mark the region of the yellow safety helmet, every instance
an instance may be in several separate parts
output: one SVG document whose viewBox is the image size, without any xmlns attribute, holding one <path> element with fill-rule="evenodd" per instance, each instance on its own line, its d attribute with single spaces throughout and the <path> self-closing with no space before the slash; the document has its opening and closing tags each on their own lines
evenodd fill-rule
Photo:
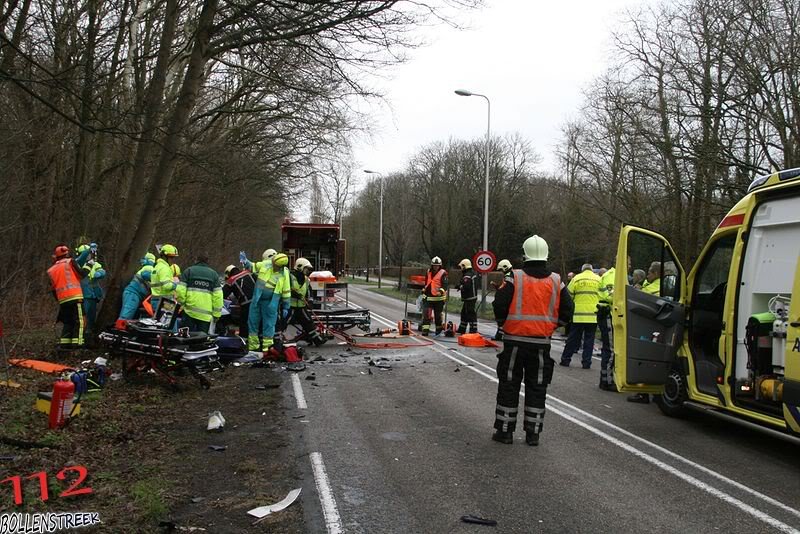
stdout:
<svg viewBox="0 0 800 534">
<path fill-rule="evenodd" d="M 289 264 L 289 259 L 287 255 L 283 253 L 276 253 L 272 258 L 272 266 L 280 268 L 285 267 Z"/>
<path fill-rule="evenodd" d="M 470 260 L 465 258 L 461 260 L 461 261 L 458 265 L 459 268 L 463 270 L 469 269 L 473 268 Z"/>
<path fill-rule="evenodd" d="M 179 257 L 178 249 L 174 245 L 168 244 L 164 244 L 161 248 L 160 253 L 162 256 L 173 257 Z"/>
</svg>

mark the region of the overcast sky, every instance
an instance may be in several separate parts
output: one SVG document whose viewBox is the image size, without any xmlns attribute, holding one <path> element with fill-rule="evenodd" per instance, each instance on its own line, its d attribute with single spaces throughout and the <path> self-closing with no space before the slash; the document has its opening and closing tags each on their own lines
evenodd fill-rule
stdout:
<svg viewBox="0 0 800 534">
<path fill-rule="evenodd" d="M 486 102 L 480 97 L 459 97 L 452 92 L 460 88 L 487 95 L 491 100 L 491 127 L 493 136 L 519 131 L 543 158 L 539 170 L 555 170 L 554 149 L 559 140 L 561 124 L 576 115 L 582 101 L 582 92 L 609 62 L 611 36 L 626 8 L 641 3 L 629 0 L 486 0 L 486 7 L 465 19 L 469 29 L 458 30 L 443 26 L 422 30 L 428 45 L 410 52 L 410 60 L 386 73 L 389 78 L 373 83 L 385 92 L 391 107 L 374 106 L 369 112 L 377 128 L 372 139 L 361 138 L 354 145 L 357 169 L 369 169 L 385 173 L 402 170 L 415 150 L 428 143 L 453 137 L 467 139 L 486 136 Z"/>
</svg>

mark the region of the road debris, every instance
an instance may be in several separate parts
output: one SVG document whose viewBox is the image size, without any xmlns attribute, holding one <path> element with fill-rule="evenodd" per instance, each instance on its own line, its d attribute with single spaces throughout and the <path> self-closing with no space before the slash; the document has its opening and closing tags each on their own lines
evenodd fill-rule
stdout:
<svg viewBox="0 0 800 534">
<path fill-rule="evenodd" d="M 211 450 L 218 452 L 222 452 L 226 450 L 227 449 L 227 445 L 210 445 L 207 447 Z"/>
<path fill-rule="evenodd" d="M 301 362 L 296 362 L 292 363 L 287 364 L 287 370 L 295 372 L 299 372 L 303 371 L 307 368 L 306 367 L 305 363 Z"/>
<path fill-rule="evenodd" d="M 209 414 L 208 424 L 207 427 L 207 431 L 222 431 L 225 424 L 225 420 L 220 411 L 217 410 Z"/>
<path fill-rule="evenodd" d="M 483 525 L 488 526 L 497 526 L 497 520 L 487 519 L 483 518 L 472 515 L 466 515 L 461 517 L 461 521 L 467 523 Z"/>
<path fill-rule="evenodd" d="M 305 380 L 310 381 L 312 381 L 316 379 L 316 377 L 314 373 L 311 373 L 305 377 Z"/>
<path fill-rule="evenodd" d="M 284 499 L 277 503 L 270 505 L 258 507 L 250 510 L 247 513 L 252 516 L 260 519 L 265 517 L 270 514 L 280 511 L 288 507 L 295 502 L 301 492 L 301 488 L 297 488 L 289 492 L 288 494 Z"/>
</svg>

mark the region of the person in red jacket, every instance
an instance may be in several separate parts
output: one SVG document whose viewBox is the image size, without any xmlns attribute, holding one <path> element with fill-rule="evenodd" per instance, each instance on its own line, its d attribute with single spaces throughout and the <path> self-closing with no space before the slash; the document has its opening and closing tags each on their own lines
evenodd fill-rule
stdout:
<svg viewBox="0 0 800 534">
<path fill-rule="evenodd" d="M 59 345 L 61 349 L 74 349 L 84 347 L 84 318 L 82 309 L 83 295 L 81 287 L 82 272 L 75 260 L 71 257 L 69 247 L 63 244 L 57 246 L 53 257 L 54 263 L 47 271 L 53 294 L 59 304 L 59 311 L 56 321 L 62 323 L 63 327 Z"/>
</svg>

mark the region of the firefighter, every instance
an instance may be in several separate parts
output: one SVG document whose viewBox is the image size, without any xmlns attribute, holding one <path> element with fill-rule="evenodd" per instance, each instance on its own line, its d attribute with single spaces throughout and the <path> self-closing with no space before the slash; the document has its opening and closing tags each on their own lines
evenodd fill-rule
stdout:
<svg viewBox="0 0 800 534">
<path fill-rule="evenodd" d="M 247 339 L 249 331 L 248 327 L 250 306 L 252 301 L 256 283 L 254 275 L 248 269 L 241 269 L 233 265 L 229 265 L 225 271 L 225 283 L 223 287 L 223 298 L 226 299 L 234 298 L 239 307 L 239 313 L 238 322 L 239 330 L 238 335 Z"/>
<path fill-rule="evenodd" d="M 178 254 L 178 249 L 174 246 L 170 244 L 165 244 L 159 248 L 159 257 L 151 273 L 150 290 L 151 288 L 151 305 L 157 317 L 160 302 L 163 297 L 171 297 L 177 286 L 174 278 L 172 265 L 174 265 Z"/>
<path fill-rule="evenodd" d="M 56 321 L 61 322 L 63 326 L 59 345 L 60 349 L 72 349 L 81 348 L 84 343 L 84 319 L 82 306 L 83 296 L 81 285 L 83 274 L 82 270 L 70 255 L 69 247 L 63 244 L 56 246 L 53 257 L 54 263 L 47 271 L 53 294 L 59 304 L 59 309 Z"/>
<path fill-rule="evenodd" d="M 477 313 L 476 309 L 478 284 L 477 283 L 478 275 L 473 271 L 470 259 L 463 259 L 458 265 L 462 272 L 462 276 L 458 288 L 461 294 L 462 306 L 458 333 L 463 334 L 467 332 L 467 326 L 469 323 L 469 333 L 478 333 L 477 320 Z"/>
<path fill-rule="evenodd" d="M 502 273 L 503 279 L 499 285 L 495 282 L 490 282 L 490 285 L 496 290 L 500 289 L 504 285 L 504 281 L 505 277 L 513 268 L 511 262 L 507 259 L 503 259 L 498 262 L 497 269 L 499 271 Z M 501 325 L 498 321 L 496 332 L 493 338 L 496 341 L 501 341 L 503 338 L 503 330 Z"/>
<path fill-rule="evenodd" d="M 296 325 L 300 327 L 305 336 L 316 346 L 322 345 L 325 341 L 319 333 L 310 312 L 310 305 L 308 296 L 309 292 L 309 276 L 313 269 L 311 263 L 305 258 L 298 258 L 295 263 L 293 271 L 290 273 L 291 289 L 291 297 L 290 302 L 291 312 L 288 324 Z"/>
<path fill-rule="evenodd" d="M 266 352 L 271 348 L 274 342 L 275 329 L 279 316 L 288 317 L 289 302 L 291 294 L 291 285 L 288 270 L 288 257 L 282 253 L 277 253 L 269 248 L 262 256 L 263 260 L 255 264 L 244 258 L 244 265 L 253 267 L 253 273 L 257 275 L 256 285 L 249 313 L 248 338 L 248 348 L 252 351 L 262 350 Z M 263 338 L 259 339 L 259 330 Z"/>
<path fill-rule="evenodd" d="M 567 341 L 561 357 L 560 366 L 569 367 L 572 356 L 579 350 L 582 341 L 582 369 L 591 369 L 594 340 L 597 324 L 597 308 L 599 300 L 600 277 L 595 274 L 591 264 L 587 263 L 581 267 L 581 272 L 574 276 L 567 287 L 574 301 L 574 313 Z"/>
<path fill-rule="evenodd" d="M 614 288 L 615 268 L 611 267 L 600 277 L 599 298 L 597 320 L 601 336 L 601 366 L 599 388 L 608 391 L 616 391 L 616 387 L 613 380 L 613 367 L 609 366 L 613 353 L 611 335 L 612 330 L 611 323 L 611 308 Z"/>
<path fill-rule="evenodd" d="M 494 313 L 504 330 L 504 347 L 498 358 L 497 372 L 498 388 L 493 440 L 506 444 L 512 444 L 517 419 L 520 385 L 525 381 L 525 393 L 523 427 L 526 433 L 526 444 L 533 446 L 539 445 L 539 435 L 542 431 L 547 387 L 551 381 L 555 364 L 550 355 L 550 338 L 556 327 L 569 321 L 573 312 L 573 302 L 559 275 L 547 269 L 548 245 L 543 238 L 535 235 L 528 238 L 523 244 L 524 260 L 523 268 L 509 271 L 501 288 L 497 291 L 493 304 Z"/>
<path fill-rule="evenodd" d="M 119 319 L 131 320 L 136 318 L 140 305 L 150 292 L 150 284 L 151 276 L 156 260 L 154 254 L 147 252 L 140 261 L 141 267 L 134 276 L 123 292 L 123 302 L 119 317 Z"/>
<path fill-rule="evenodd" d="M 221 315 L 223 303 L 223 294 L 218 273 L 208 265 L 208 257 L 205 253 L 196 258 L 196 263 L 185 270 L 181 275 L 176 288 L 177 300 L 183 310 L 182 326 L 194 331 L 213 334 L 214 323 Z"/>
<path fill-rule="evenodd" d="M 448 285 L 447 273 L 442 267 L 442 261 L 440 257 L 436 256 L 431 259 L 431 266 L 426 275 L 426 283 L 423 290 L 423 313 L 422 336 L 428 336 L 430 331 L 431 314 L 435 323 L 435 335 L 440 335 L 443 329 L 443 310 L 447 299 Z"/>
</svg>

